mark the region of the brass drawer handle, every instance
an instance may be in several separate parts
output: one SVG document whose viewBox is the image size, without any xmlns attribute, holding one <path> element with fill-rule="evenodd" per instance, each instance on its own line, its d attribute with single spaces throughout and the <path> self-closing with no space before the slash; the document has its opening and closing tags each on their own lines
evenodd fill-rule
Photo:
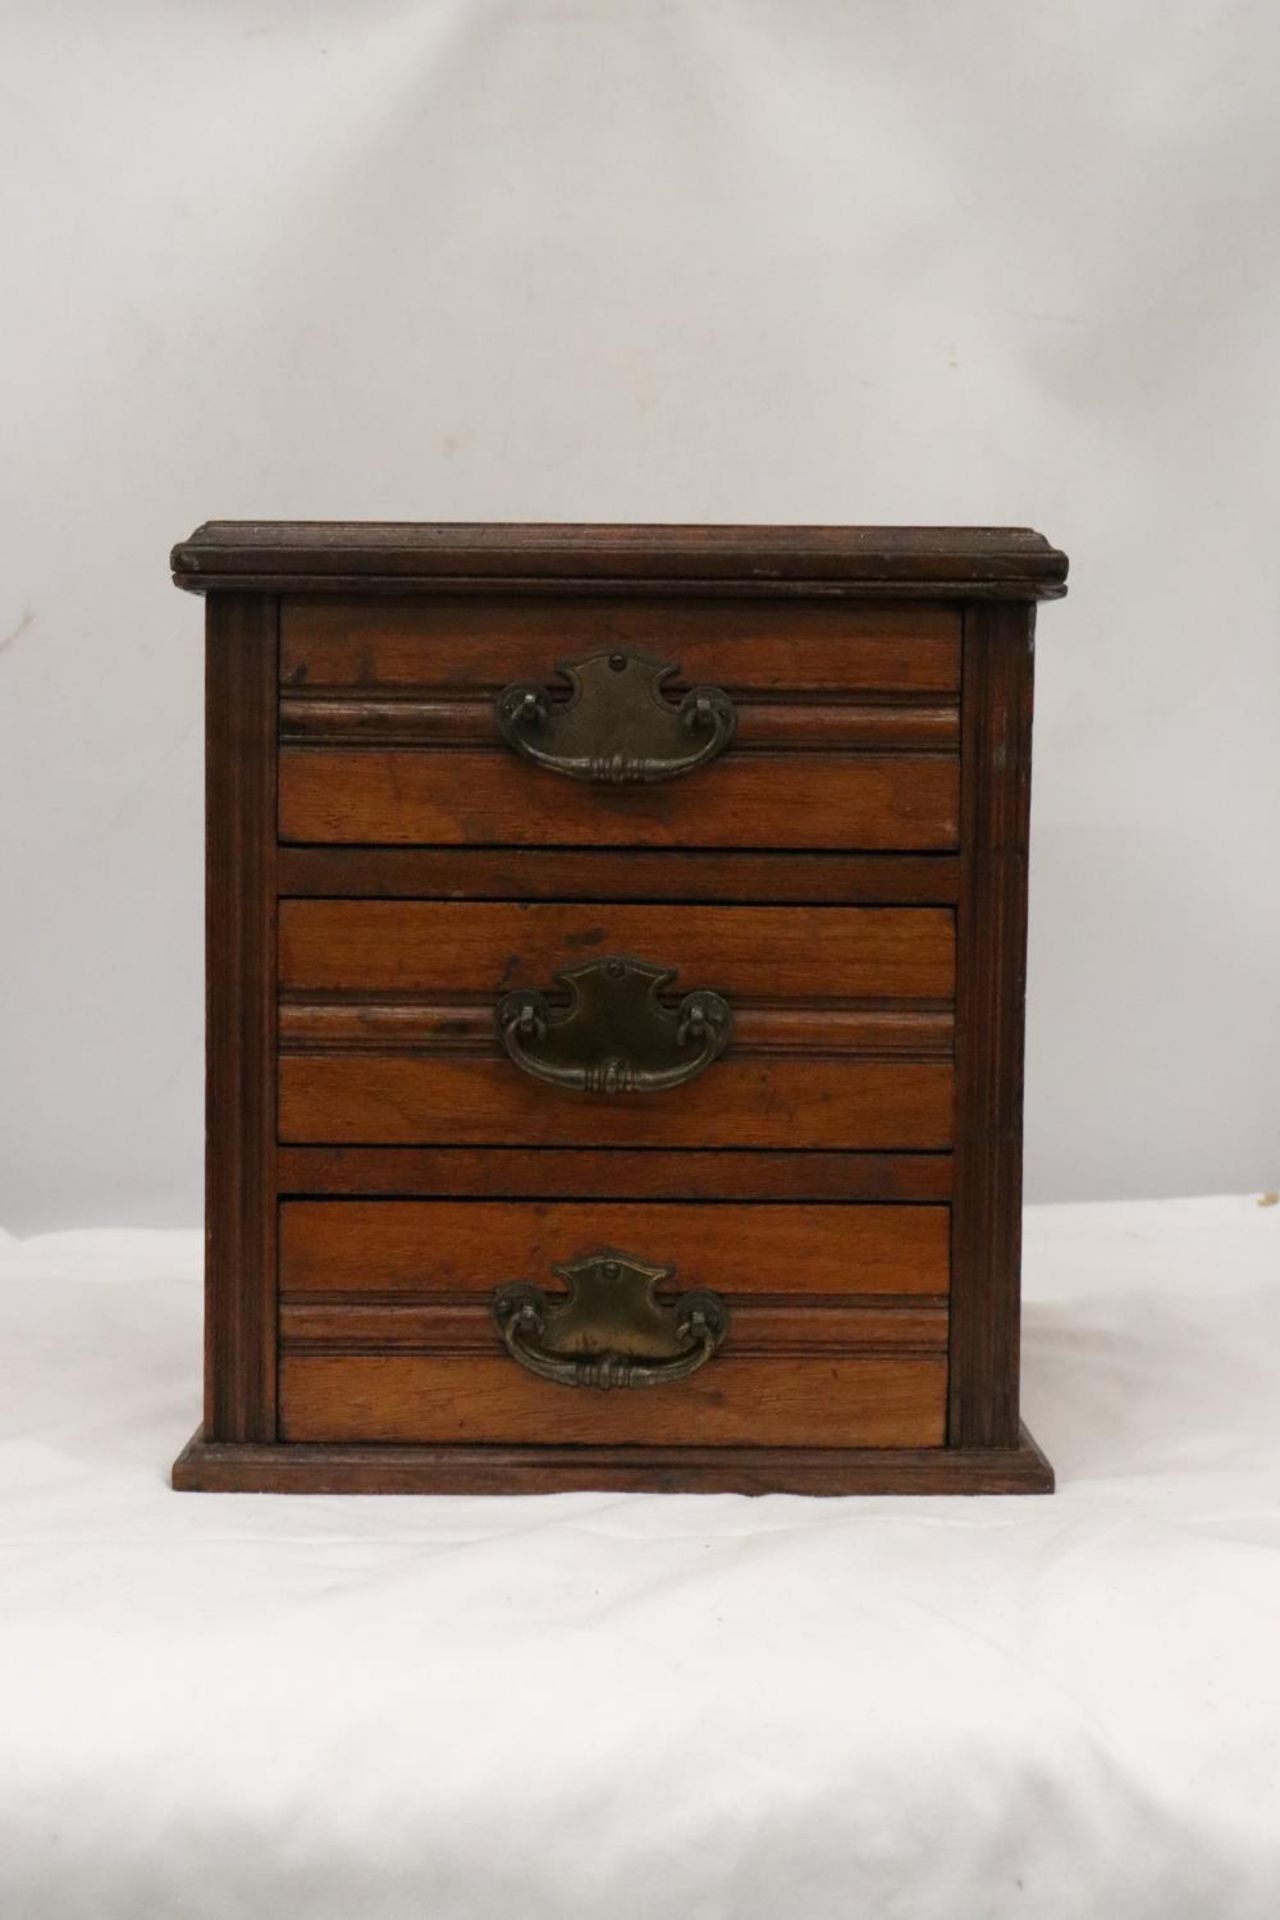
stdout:
<svg viewBox="0 0 1280 1920">
<path fill-rule="evenodd" d="M 552 1270 L 569 1287 L 566 1299 L 551 1301 L 541 1287 L 528 1282 L 506 1283 L 495 1290 L 492 1306 L 494 1320 L 510 1355 L 535 1375 L 558 1384 L 606 1389 L 652 1387 L 684 1380 L 704 1365 L 723 1343 L 729 1327 L 729 1311 L 722 1297 L 709 1289 L 688 1290 L 669 1305 L 656 1300 L 655 1287 L 674 1278 L 675 1267 L 648 1264 L 611 1248 Z"/>
<path fill-rule="evenodd" d="M 571 995 L 567 1009 L 553 1009 L 543 994 L 533 989 L 516 989 L 503 996 L 497 1006 L 497 1026 L 503 1048 L 516 1065 L 536 1079 L 561 1088 L 614 1095 L 667 1091 L 692 1081 L 726 1050 L 732 1031 L 732 1011 L 723 996 L 705 989 L 687 993 L 673 1009 L 662 1004 L 659 992 L 675 978 L 675 971 L 625 956 L 606 956 L 556 975 Z"/>
<path fill-rule="evenodd" d="M 679 672 L 678 664 L 658 661 L 631 651 L 615 650 L 560 664 L 555 670 L 573 689 L 567 705 L 554 704 L 546 688 L 529 682 L 509 685 L 497 698 L 497 723 L 504 738 L 527 761 L 573 779 L 606 784 L 656 783 L 689 773 L 718 755 L 734 736 L 737 718 L 733 700 L 718 687 L 694 686 L 676 707 L 663 696 L 663 685 Z"/>
</svg>

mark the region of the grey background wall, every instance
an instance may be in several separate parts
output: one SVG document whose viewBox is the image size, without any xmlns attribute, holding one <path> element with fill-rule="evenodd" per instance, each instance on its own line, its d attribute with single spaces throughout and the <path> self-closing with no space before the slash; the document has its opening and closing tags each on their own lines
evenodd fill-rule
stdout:
<svg viewBox="0 0 1280 1920">
<path fill-rule="evenodd" d="M 1279 11 L 1243 0 L 1085 0 L 1074 6 L 869 0 L 452 0 L 224 0 L 217 7 L 157 0 L 0 5 L 3 460 L 0 464 L 0 758 L 5 988 L 0 1224 L 9 1229 L 198 1218 L 201 1132 L 201 608 L 167 585 L 166 548 L 205 516 L 1033 523 L 1073 555 L 1072 598 L 1041 614 L 1028 1096 L 1030 1197 L 1061 1198 L 1255 1188 L 1280 1179 L 1278 579 Z"/>
</svg>

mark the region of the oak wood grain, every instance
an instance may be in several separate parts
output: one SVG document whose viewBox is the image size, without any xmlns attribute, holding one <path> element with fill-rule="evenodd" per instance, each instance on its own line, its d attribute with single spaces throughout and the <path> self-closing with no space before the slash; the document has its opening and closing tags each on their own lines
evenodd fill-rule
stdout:
<svg viewBox="0 0 1280 1920">
<path fill-rule="evenodd" d="M 507 749 L 326 748 L 287 746 L 280 751 L 279 818 L 281 839 L 296 842 L 469 845 L 706 846 L 949 850 L 958 844 L 959 760 L 953 755 L 834 753 L 725 754 L 686 779 L 649 786 L 592 786 L 531 767 Z"/>
<path fill-rule="evenodd" d="M 481 691 L 490 697 L 516 679 L 553 683 L 558 663 L 606 648 L 625 648 L 669 660 L 678 668 L 671 691 L 710 681 L 737 695 L 880 693 L 929 698 L 958 692 L 960 666 L 960 615 L 955 607 L 873 607 L 815 602 L 798 622 L 792 609 L 766 602 L 633 598 L 555 600 L 499 593 L 477 596 L 393 599 L 285 598 L 282 614 L 281 679 L 288 689 Z"/>
<path fill-rule="evenodd" d="M 555 974 L 605 954 L 627 954 L 679 968 L 673 993 L 704 987 L 755 1001 L 950 1000 L 955 978 L 953 914 L 942 908 L 686 907 L 677 915 L 661 905 L 292 900 L 281 902 L 279 945 L 280 985 L 298 993 L 329 989 L 360 992 L 495 996 L 520 985 L 549 991 Z"/>
<path fill-rule="evenodd" d="M 666 1203 L 443 1202 L 318 1200 L 283 1204 L 280 1219 L 280 1285 L 282 1295 L 488 1293 L 506 1279 L 523 1278 L 555 1288 L 554 1267 L 606 1246 L 628 1251 L 648 1263 L 675 1266 L 679 1287 L 704 1286 L 729 1294 L 945 1296 L 949 1285 L 949 1213 L 945 1206 L 774 1205 L 718 1206 Z"/>
<path fill-rule="evenodd" d="M 946 1360 L 941 1354 L 886 1358 L 794 1355 L 734 1357 L 723 1351 L 698 1373 L 672 1387 L 612 1392 L 558 1386 L 535 1377 L 501 1350 L 490 1357 L 470 1354 L 283 1354 L 279 1399 L 282 1438 L 304 1442 L 530 1443 L 554 1436 L 559 1444 L 832 1445 L 902 1447 L 942 1446 L 946 1412 Z"/>
<path fill-rule="evenodd" d="M 283 1055 L 279 1068 L 279 1138 L 285 1143 L 545 1145 L 907 1149 L 947 1148 L 952 1138 L 952 1071 L 949 1063 L 729 1054 L 688 1085 L 667 1093 L 616 1099 L 560 1090 L 525 1076 L 508 1060 L 440 1056 L 358 1055 Z"/>
</svg>

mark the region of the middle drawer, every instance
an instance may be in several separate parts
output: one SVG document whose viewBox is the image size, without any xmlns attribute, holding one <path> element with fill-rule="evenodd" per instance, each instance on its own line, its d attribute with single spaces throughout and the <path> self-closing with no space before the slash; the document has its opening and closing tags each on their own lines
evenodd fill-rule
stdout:
<svg viewBox="0 0 1280 1920">
<path fill-rule="evenodd" d="M 945 1149 L 952 1140 L 954 915 L 945 908 L 665 907 L 634 905 L 287 899 L 281 902 L 279 926 L 280 1035 L 279 1134 L 287 1143 Z"/>
</svg>

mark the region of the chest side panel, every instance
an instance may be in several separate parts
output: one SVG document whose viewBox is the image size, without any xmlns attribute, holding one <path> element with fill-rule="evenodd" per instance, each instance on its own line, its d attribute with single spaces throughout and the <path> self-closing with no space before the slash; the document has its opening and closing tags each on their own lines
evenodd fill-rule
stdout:
<svg viewBox="0 0 1280 1920">
<path fill-rule="evenodd" d="M 1034 605 L 1014 603 L 974 607 L 966 614 L 962 702 L 962 842 L 957 961 L 953 1270 L 949 1439 L 956 1446 L 1014 1447 L 1019 1441 L 1019 1354 L 1023 1088 Z"/>
<path fill-rule="evenodd" d="M 276 939 L 277 603 L 272 596 L 234 595 L 209 599 L 206 623 L 206 1329 L 205 1433 L 213 1441 L 249 1441 L 274 1439 L 276 1388 Z"/>
</svg>

